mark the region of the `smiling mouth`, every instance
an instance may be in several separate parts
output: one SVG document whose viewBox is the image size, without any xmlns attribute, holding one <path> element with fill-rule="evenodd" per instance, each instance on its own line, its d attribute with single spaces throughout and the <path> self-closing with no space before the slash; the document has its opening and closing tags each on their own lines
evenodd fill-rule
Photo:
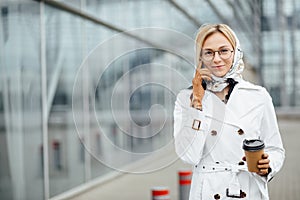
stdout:
<svg viewBox="0 0 300 200">
<path fill-rule="evenodd" d="M 224 66 L 222 65 L 220 66 L 213 66 L 213 68 L 218 68 L 216 69 L 221 68 Z"/>
</svg>

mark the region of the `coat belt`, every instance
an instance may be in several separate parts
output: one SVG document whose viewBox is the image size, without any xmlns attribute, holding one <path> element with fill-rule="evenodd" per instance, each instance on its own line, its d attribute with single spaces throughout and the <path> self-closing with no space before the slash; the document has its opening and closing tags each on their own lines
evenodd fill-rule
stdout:
<svg viewBox="0 0 300 200">
<path fill-rule="evenodd" d="M 245 165 L 231 164 L 209 163 L 202 163 L 200 162 L 199 164 L 195 166 L 194 171 L 200 173 L 208 173 L 221 172 L 225 172 L 227 171 L 235 174 L 234 175 L 232 178 L 232 179 L 229 184 L 229 189 L 234 188 L 236 194 L 237 192 L 238 194 L 238 189 L 236 188 L 240 188 L 240 184 L 237 178 L 237 174 L 242 171 L 248 171 L 246 163 Z M 254 176 L 260 176 L 253 173 L 250 173 L 251 177 L 252 175 L 254 179 L 257 184 L 259 189 L 264 197 L 264 199 L 268 199 L 268 193 L 266 187 L 266 185 L 263 181 L 256 177 Z"/>
<path fill-rule="evenodd" d="M 198 172 L 205 173 L 222 172 L 227 171 L 231 172 L 235 172 L 237 173 L 241 171 L 247 171 L 247 165 L 230 164 L 226 164 L 208 163 L 201 163 L 195 166 L 195 171 Z"/>
</svg>

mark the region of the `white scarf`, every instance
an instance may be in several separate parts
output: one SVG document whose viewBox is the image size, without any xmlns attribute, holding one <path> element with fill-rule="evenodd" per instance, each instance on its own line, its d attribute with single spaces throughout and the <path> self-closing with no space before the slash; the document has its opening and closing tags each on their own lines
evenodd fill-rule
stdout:
<svg viewBox="0 0 300 200">
<path fill-rule="evenodd" d="M 223 77 L 219 77 L 212 75 L 212 81 L 206 82 L 207 84 L 207 89 L 214 92 L 219 92 L 221 91 L 228 86 L 229 83 L 226 82 L 228 78 L 231 78 L 238 82 L 238 81 L 242 79 L 242 77 L 241 73 L 243 72 L 244 68 L 244 63 L 242 59 L 243 57 L 243 53 L 240 47 L 240 44 L 238 39 L 235 34 L 234 34 L 236 41 L 236 46 L 234 54 L 234 60 L 233 64 L 231 68 Z"/>
</svg>

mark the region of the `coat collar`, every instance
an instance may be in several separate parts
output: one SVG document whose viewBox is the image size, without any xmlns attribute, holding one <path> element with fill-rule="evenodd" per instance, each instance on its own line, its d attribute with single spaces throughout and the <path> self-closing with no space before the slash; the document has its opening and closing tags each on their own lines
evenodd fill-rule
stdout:
<svg viewBox="0 0 300 200">
<path fill-rule="evenodd" d="M 260 90 L 261 88 L 261 86 L 255 85 L 247 81 L 243 80 L 242 80 L 235 86 L 237 90 L 238 89 L 243 89 L 256 90 Z"/>
<path fill-rule="evenodd" d="M 261 103 L 255 101 L 246 105 L 244 101 L 247 97 L 240 97 L 241 93 L 238 91 L 245 90 L 250 90 L 259 91 L 262 87 L 253 84 L 245 80 L 241 80 L 235 87 L 233 91 L 227 104 L 225 104 L 216 96 L 211 92 L 207 92 L 203 100 L 205 101 L 204 106 L 205 112 L 207 116 L 216 120 L 221 121 L 233 125 L 241 127 L 241 124 L 239 123 L 240 119 L 250 113 L 261 105 Z M 226 111 L 226 114 L 222 113 Z"/>
</svg>

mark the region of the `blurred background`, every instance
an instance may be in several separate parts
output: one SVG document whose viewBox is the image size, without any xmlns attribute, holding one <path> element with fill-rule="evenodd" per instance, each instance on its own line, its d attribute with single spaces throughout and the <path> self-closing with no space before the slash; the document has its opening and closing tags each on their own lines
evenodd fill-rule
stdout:
<svg viewBox="0 0 300 200">
<path fill-rule="evenodd" d="M 226 23 L 236 31 L 242 45 L 246 67 L 244 78 L 267 88 L 272 97 L 277 113 L 290 119 L 300 114 L 300 70 L 299 66 L 300 40 L 300 2 L 295 0 L 226 0 L 222 1 L 202 0 L 33 0 L 0 0 L 0 179 L 0 199 L 26 199 L 30 200 L 55 198 L 83 185 L 88 188 L 93 181 L 100 180 L 115 171 L 131 172 L 132 167 L 152 155 L 172 148 L 172 116 L 176 95 L 180 89 L 189 87 L 194 73 L 193 57 L 194 53 L 193 40 L 198 29 L 203 23 Z M 162 166 L 171 164 L 174 160 L 166 158 Z M 158 170 L 158 166 L 138 172 Z M 284 122 L 283 127 L 291 127 Z"/>
</svg>

